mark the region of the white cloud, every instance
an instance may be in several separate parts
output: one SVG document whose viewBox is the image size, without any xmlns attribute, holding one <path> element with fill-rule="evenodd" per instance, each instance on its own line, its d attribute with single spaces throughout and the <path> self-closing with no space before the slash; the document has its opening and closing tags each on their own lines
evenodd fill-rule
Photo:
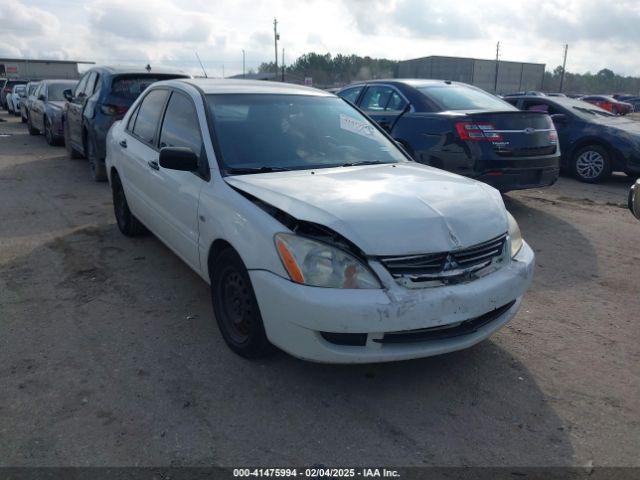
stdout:
<svg viewBox="0 0 640 480">
<path fill-rule="evenodd" d="M 278 17 L 281 36 L 280 48 L 285 47 L 287 61 L 310 51 L 365 55 L 395 59 L 404 59 L 430 55 L 449 55 L 491 58 L 495 55 L 495 42 L 501 41 L 503 59 L 547 63 L 549 70 L 561 63 L 563 43 L 570 43 L 568 67 L 570 71 L 596 71 L 607 66 L 618 73 L 640 75 L 640 58 L 633 53 L 640 38 L 640 0 L 618 0 L 614 3 L 595 0 L 541 0 L 534 6 L 529 2 L 509 0 L 440 2 L 421 0 L 257 0 L 186 0 L 179 2 L 167 0 L 89 0 L 70 3 L 60 0 L 0 0 L 0 55 L 58 58 L 80 58 L 101 63 L 175 66 L 197 72 L 199 68 L 194 52 L 198 51 L 210 75 L 221 75 L 223 66 L 227 75 L 241 72 L 243 48 L 246 52 L 247 68 L 256 68 L 261 62 L 273 60 L 273 17 Z"/>
</svg>

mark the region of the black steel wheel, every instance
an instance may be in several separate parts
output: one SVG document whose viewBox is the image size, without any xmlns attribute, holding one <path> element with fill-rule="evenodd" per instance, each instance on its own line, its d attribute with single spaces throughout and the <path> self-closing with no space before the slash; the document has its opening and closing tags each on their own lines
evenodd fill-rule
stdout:
<svg viewBox="0 0 640 480">
<path fill-rule="evenodd" d="M 218 256 L 213 267 L 211 289 L 214 314 L 224 339 L 227 344 L 235 353 L 246 358 L 257 358 L 262 357 L 271 352 L 272 348 L 267 338 L 258 305 L 248 272 L 238 254 L 233 249 L 229 248 L 221 252 Z"/>
</svg>

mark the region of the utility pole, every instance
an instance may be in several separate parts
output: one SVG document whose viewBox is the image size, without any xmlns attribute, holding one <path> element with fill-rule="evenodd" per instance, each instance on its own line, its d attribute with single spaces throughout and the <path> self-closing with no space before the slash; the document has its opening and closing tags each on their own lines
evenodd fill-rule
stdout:
<svg viewBox="0 0 640 480">
<path fill-rule="evenodd" d="M 499 66 L 500 43 L 498 40 L 496 48 L 496 57 L 495 76 L 494 89 L 494 93 L 497 93 L 498 80 Z"/>
<path fill-rule="evenodd" d="M 559 91 L 562 94 L 565 75 L 566 64 L 568 48 L 568 44 L 565 44 L 564 49 L 564 54 L 563 63 L 560 82 Z"/>
<path fill-rule="evenodd" d="M 285 50 L 286 49 L 282 48 L 282 68 L 281 66 L 282 74 L 282 79 L 281 77 L 282 82 L 285 82 Z"/>
<path fill-rule="evenodd" d="M 278 45 L 279 35 L 277 31 L 277 19 L 274 18 L 274 37 L 275 59 L 275 75 L 274 79 L 278 79 L 277 78 L 279 72 L 278 65 Z"/>
<path fill-rule="evenodd" d="M 246 50 L 242 49 L 242 70 L 243 80 L 245 77 L 245 51 Z"/>
<path fill-rule="evenodd" d="M 225 68 L 223 63 L 222 68 L 222 77 L 224 80 L 225 76 Z"/>
</svg>

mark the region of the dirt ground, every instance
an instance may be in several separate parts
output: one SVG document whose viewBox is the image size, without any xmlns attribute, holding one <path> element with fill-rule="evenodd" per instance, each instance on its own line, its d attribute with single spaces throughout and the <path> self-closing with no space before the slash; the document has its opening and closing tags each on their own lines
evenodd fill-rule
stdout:
<svg viewBox="0 0 640 480">
<path fill-rule="evenodd" d="M 506 203 L 538 257 L 535 279 L 515 320 L 490 339 L 466 351 L 421 360 L 370 366 L 328 366 L 302 362 L 282 353 L 263 361 L 249 362 L 233 354 L 224 344 L 213 319 L 207 286 L 153 236 L 130 240 L 117 232 L 108 185 L 90 182 L 87 161 L 67 159 L 64 148 L 47 146 L 43 138 L 28 136 L 25 126 L 3 112 L 0 134 L 0 466 L 314 465 L 515 465 L 640 466 L 640 297 L 638 293 L 640 223 L 624 208 L 631 179 L 618 175 L 604 185 L 588 186 L 564 177 L 552 188 L 509 193 Z"/>
</svg>

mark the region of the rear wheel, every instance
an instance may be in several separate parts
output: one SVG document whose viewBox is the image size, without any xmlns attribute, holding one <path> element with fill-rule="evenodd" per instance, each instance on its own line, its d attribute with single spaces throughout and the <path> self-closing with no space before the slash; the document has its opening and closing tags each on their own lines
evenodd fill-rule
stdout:
<svg viewBox="0 0 640 480">
<path fill-rule="evenodd" d="M 29 115 L 29 117 L 27 120 L 28 133 L 31 135 L 39 135 L 40 133 L 40 131 L 34 127 L 33 126 L 31 121 L 31 117 Z"/>
<path fill-rule="evenodd" d="M 599 183 L 606 180 L 611 174 L 611 165 L 609 155 L 606 149 L 598 145 L 590 145 L 581 148 L 575 153 L 572 164 L 575 177 L 579 180 L 586 183 Z"/>
<path fill-rule="evenodd" d="M 64 140 L 66 149 L 70 159 L 77 159 L 82 158 L 82 155 L 72 146 L 70 138 L 70 134 L 68 124 L 68 122 L 64 122 Z"/>
<path fill-rule="evenodd" d="M 44 134 L 46 142 L 53 147 L 56 143 L 55 138 L 53 134 L 52 127 L 50 120 L 46 117 L 44 119 Z"/>
<path fill-rule="evenodd" d="M 238 254 L 232 248 L 227 248 L 219 254 L 212 269 L 211 276 L 211 289 L 213 308 L 217 323 L 224 339 L 229 348 L 239 355 L 246 358 L 258 358 L 264 356 L 272 351 L 272 347 L 267 338 L 258 305 L 247 270 Z"/>
<path fill-rule="evenodd" d="M 103 182 L 107 180 L 105 163 L 98 157 L 97 153 L 97 149 L 94 141 L 88 138 L 86 152 L 87 150 L 87 157 L 92 177 L 94 181 L 99 182 Z"/>
<path fill-rule="evenodd" d="M 112 188 L 114 211 L 119 230 L 126 236 L 132 237 L 141 235 L 147 231 L 143 224 L 131 213 L 128 204 L 122 184 L 117 173 L 114 173 L 112 180 Z"/>
</svg>

